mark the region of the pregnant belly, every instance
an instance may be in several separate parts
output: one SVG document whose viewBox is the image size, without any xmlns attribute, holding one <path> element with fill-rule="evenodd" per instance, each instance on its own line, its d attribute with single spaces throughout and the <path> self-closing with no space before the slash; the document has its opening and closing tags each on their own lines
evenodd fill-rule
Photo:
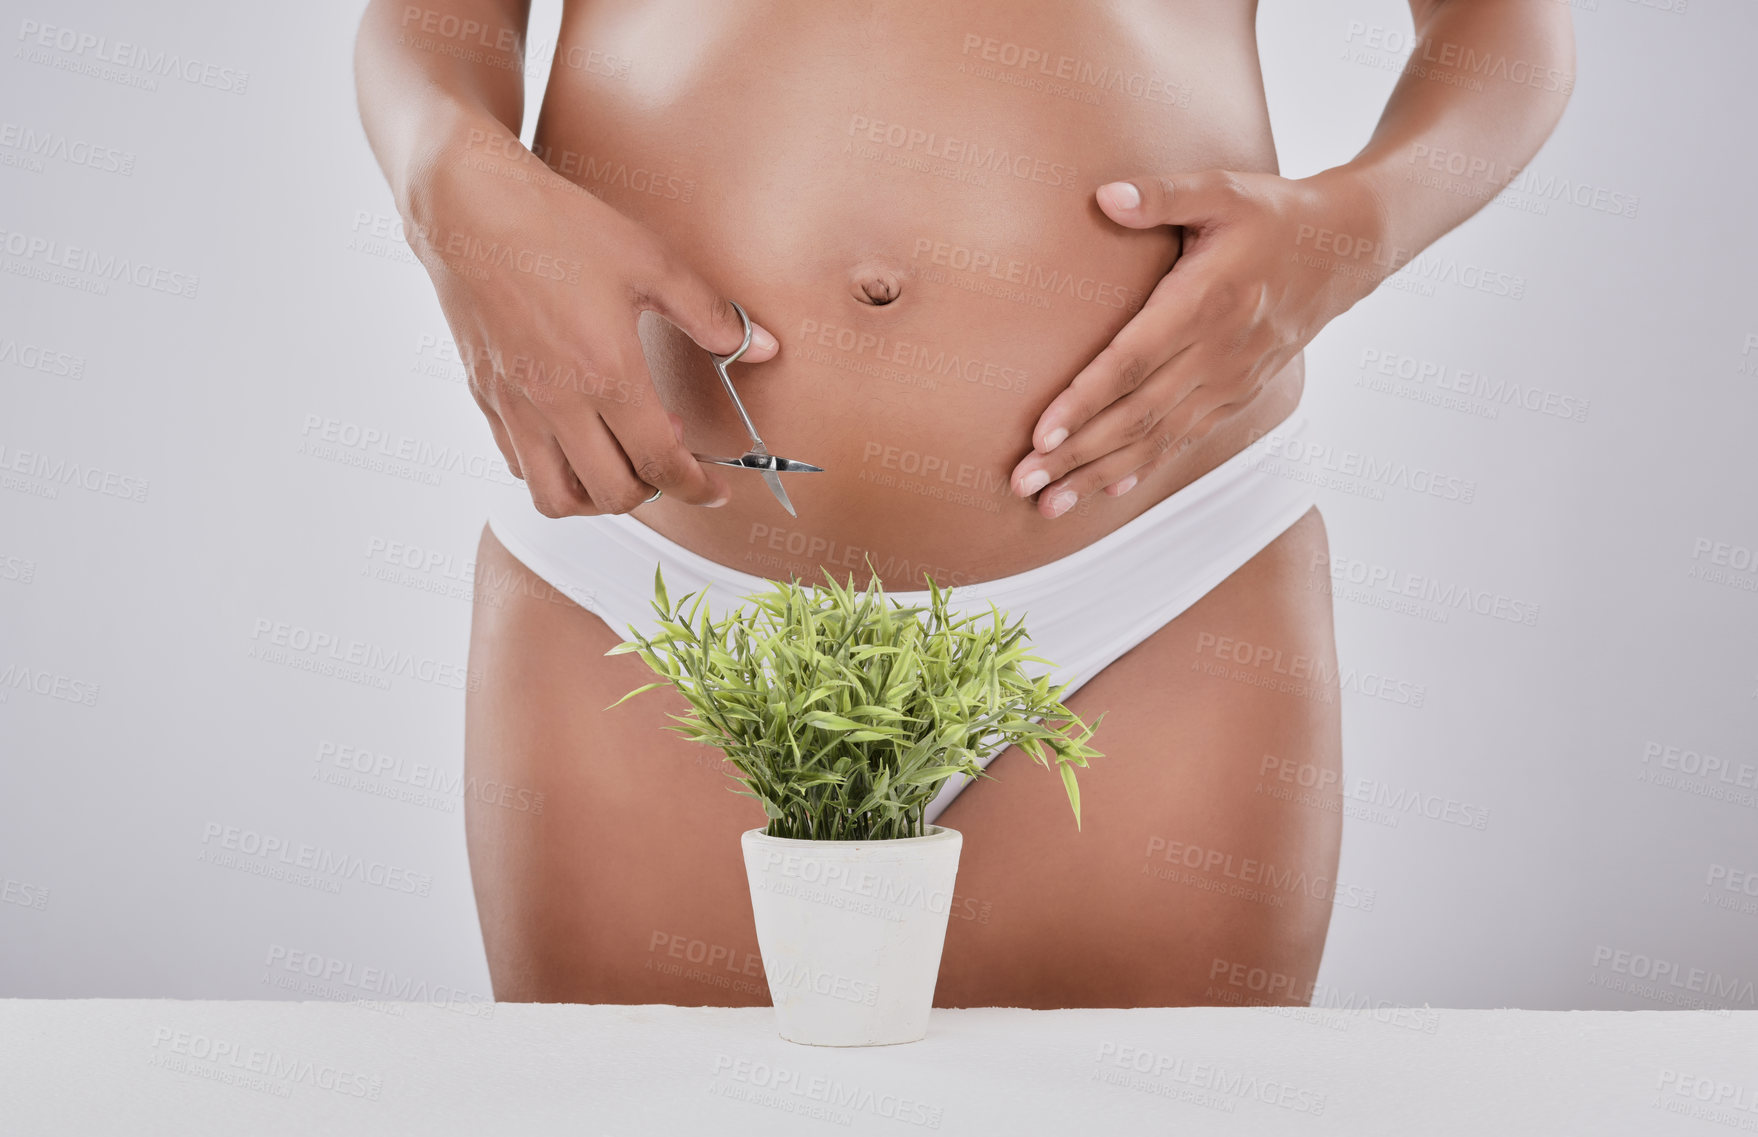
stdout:
<svg viewBox="0 0 1758 1137">
<path fill-rule="evenodd" d="M 1301 382 L 1297 365 L 1274 380 L 1258 404 L 1118 499 L 1099 492 L 1053 521 L 1010 491 L 1010 472 L 1028 452 L 1037 417 L 1133 315 L 1178 256 L 1177 230 L 1126 231 L 1099 213 L 1091 192 L 1105 181 L 1157 171 L 1211 167 L 1274 169 L 1248 18 L 1187 27 L 1146 4 L 1160 31 L 1120 17 L 1016 5 L 985 20 L 935 4 L 856 16 L 847 5 L 787 6 L 787 19 L 764 19 L 763 6 L 719 4 L 577 5 L 565 20 L 535 148 L 550 165 L 649 227 L 782 341 L 774 361 L 731 369 L 744 403 L 771 451 L 826 467 L 826 473 L 784 477 L 799 517 L 788 517 L 756 474 L 727 470 L 734 500 L 717 511 L 661 499 L 633 516 L 696 553 L 757 575 L 817 577 L 819 568 L 865 583 L 869 558 L 887 588 L 922 588 L 922 571 L 949 585 L 1020 572 L 1091 543 L 1213 466 L 1289 412 Z M 658 397 L 685 421 L 685 443 L 700 453 L 740 454 L 750 442 L 703 351 L 651 314 L 641 328 Z"/>
</svg>

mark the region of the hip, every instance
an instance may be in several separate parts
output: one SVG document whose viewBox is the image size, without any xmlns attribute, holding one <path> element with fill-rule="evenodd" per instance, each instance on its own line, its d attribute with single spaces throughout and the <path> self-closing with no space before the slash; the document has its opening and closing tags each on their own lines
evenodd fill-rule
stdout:
<svg viewBox="0 0 1758 1137">
<path fill-rule="evenodd" d="M 924 570 L 942 585 L 963 585 L 1024 572 L 1096 545 L 1205 482 L 1235 481 L 1253 462 L 1253 453 L 1305 423 L 1304 372 L 1298 360 L 1269 383 L 1253 403 L 1174 459 L 1157 467 L 1124 496 L 1094 491 L 1054 520 L 1039 514 L 1035 497 L 1016 496 L 1010 473 L 1031 449 L 1031 432 L 1042 405 L 1017 406 L 1007 394 L 972 388 L 956 392 L 956 412 L 946 410 L 954 396 L 932 391 L 853 401 L 854 412 L 807 406 L 796 416 L 766 405 L 751 411 L 772 451 L 826 467 L 824 473 L 783 475 L 798 516 L 787 515 L 754 472 L 728 471 L 734 497 L 724 508 L 708 510 L 662 498 L 629 514 L 642 525 L 713 562 L 763 577 L 817 580 L 821 569 L 864 585 L 869 562 L 886 589 L 921 589 Z M 761 384 L 755 377 L 740 387 L 742 392 Z"/>
</svg>

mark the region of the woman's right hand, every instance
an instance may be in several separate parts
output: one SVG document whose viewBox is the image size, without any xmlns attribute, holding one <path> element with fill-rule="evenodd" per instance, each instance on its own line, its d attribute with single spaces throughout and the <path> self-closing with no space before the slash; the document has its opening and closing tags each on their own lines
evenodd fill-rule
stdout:
<svg viewBox="0 0 1758 1137">
<path fill-rule="evenodd" d="M 554 172 L 497 123 L 490 129 L 470 129 L 460 143 L 435 150 L 405 217 L 409 244 L 429 272 L 468 375 L 468 384 L 512 473 L 526 482 L 535 507 L 547 517 L 627 512 L 661 489 L 672 499 L 707 506 L 722 506 L 730 496 L 726 481 L 714 466 L 699 463 L 684 444 L 681 418 L 666 411 L 656 396 L 636 328 L 640 312 L 653 310 L 710 353 L 731 354 L 743 340 L 743 323 L 726 298 L 651 232 Z M 773 335 L 755 324 L 745 363 L 767 361 L 780 349 Z"/>
</svg>

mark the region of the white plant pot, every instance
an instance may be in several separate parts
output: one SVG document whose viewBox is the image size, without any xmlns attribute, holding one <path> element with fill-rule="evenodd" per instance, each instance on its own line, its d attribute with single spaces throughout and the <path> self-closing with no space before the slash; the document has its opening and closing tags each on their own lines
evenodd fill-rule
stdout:
<svg viewBox="0 0 1758 1137">
<path fill-rule="evenodd" d="M 924 837 L 871 841 L 814 841 L 769 837 L 756 828 L 741 835 L 758 940 L 781 1037 L 797 1043 L 828 1046 L 869 1046 L 911 1042 L 925 1038 L 947 926 L 962 839 L 958 831 L 930 825 Z"/>
</svg>

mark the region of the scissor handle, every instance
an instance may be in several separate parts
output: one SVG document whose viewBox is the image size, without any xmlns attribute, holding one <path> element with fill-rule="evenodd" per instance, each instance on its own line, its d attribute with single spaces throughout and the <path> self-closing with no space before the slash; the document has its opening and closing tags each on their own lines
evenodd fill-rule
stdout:
<svg viewBox="0 0 1758 1137">
<path fill-rule="evenodd" d="M 719 364 L 728 364 L 738 361 L 751 345 L 753 338 L 753 327 L 748 315 L 739 303 L 729 298 L 728 302 L 739 314 L 743 323 L 744 335 L 740 346 L 731 354 L 724 356 L 712 356 Z"/>
<path fill-rule="evenodd" d="M 753 441 L 753 450 L 765 454 L 766 449 L 750 417 L 746 411 L 732 383 L 727 367 L 731 363 L 736 361 L 748 350 L 753 338 L 753 330 L 749 316 L 738 302 L 728 299 L 740 316 L 744 327 L 744 336 L 741 345 L 730 355 L 722 356 L 709 353 L 720 378 Z"/>
</svg>

